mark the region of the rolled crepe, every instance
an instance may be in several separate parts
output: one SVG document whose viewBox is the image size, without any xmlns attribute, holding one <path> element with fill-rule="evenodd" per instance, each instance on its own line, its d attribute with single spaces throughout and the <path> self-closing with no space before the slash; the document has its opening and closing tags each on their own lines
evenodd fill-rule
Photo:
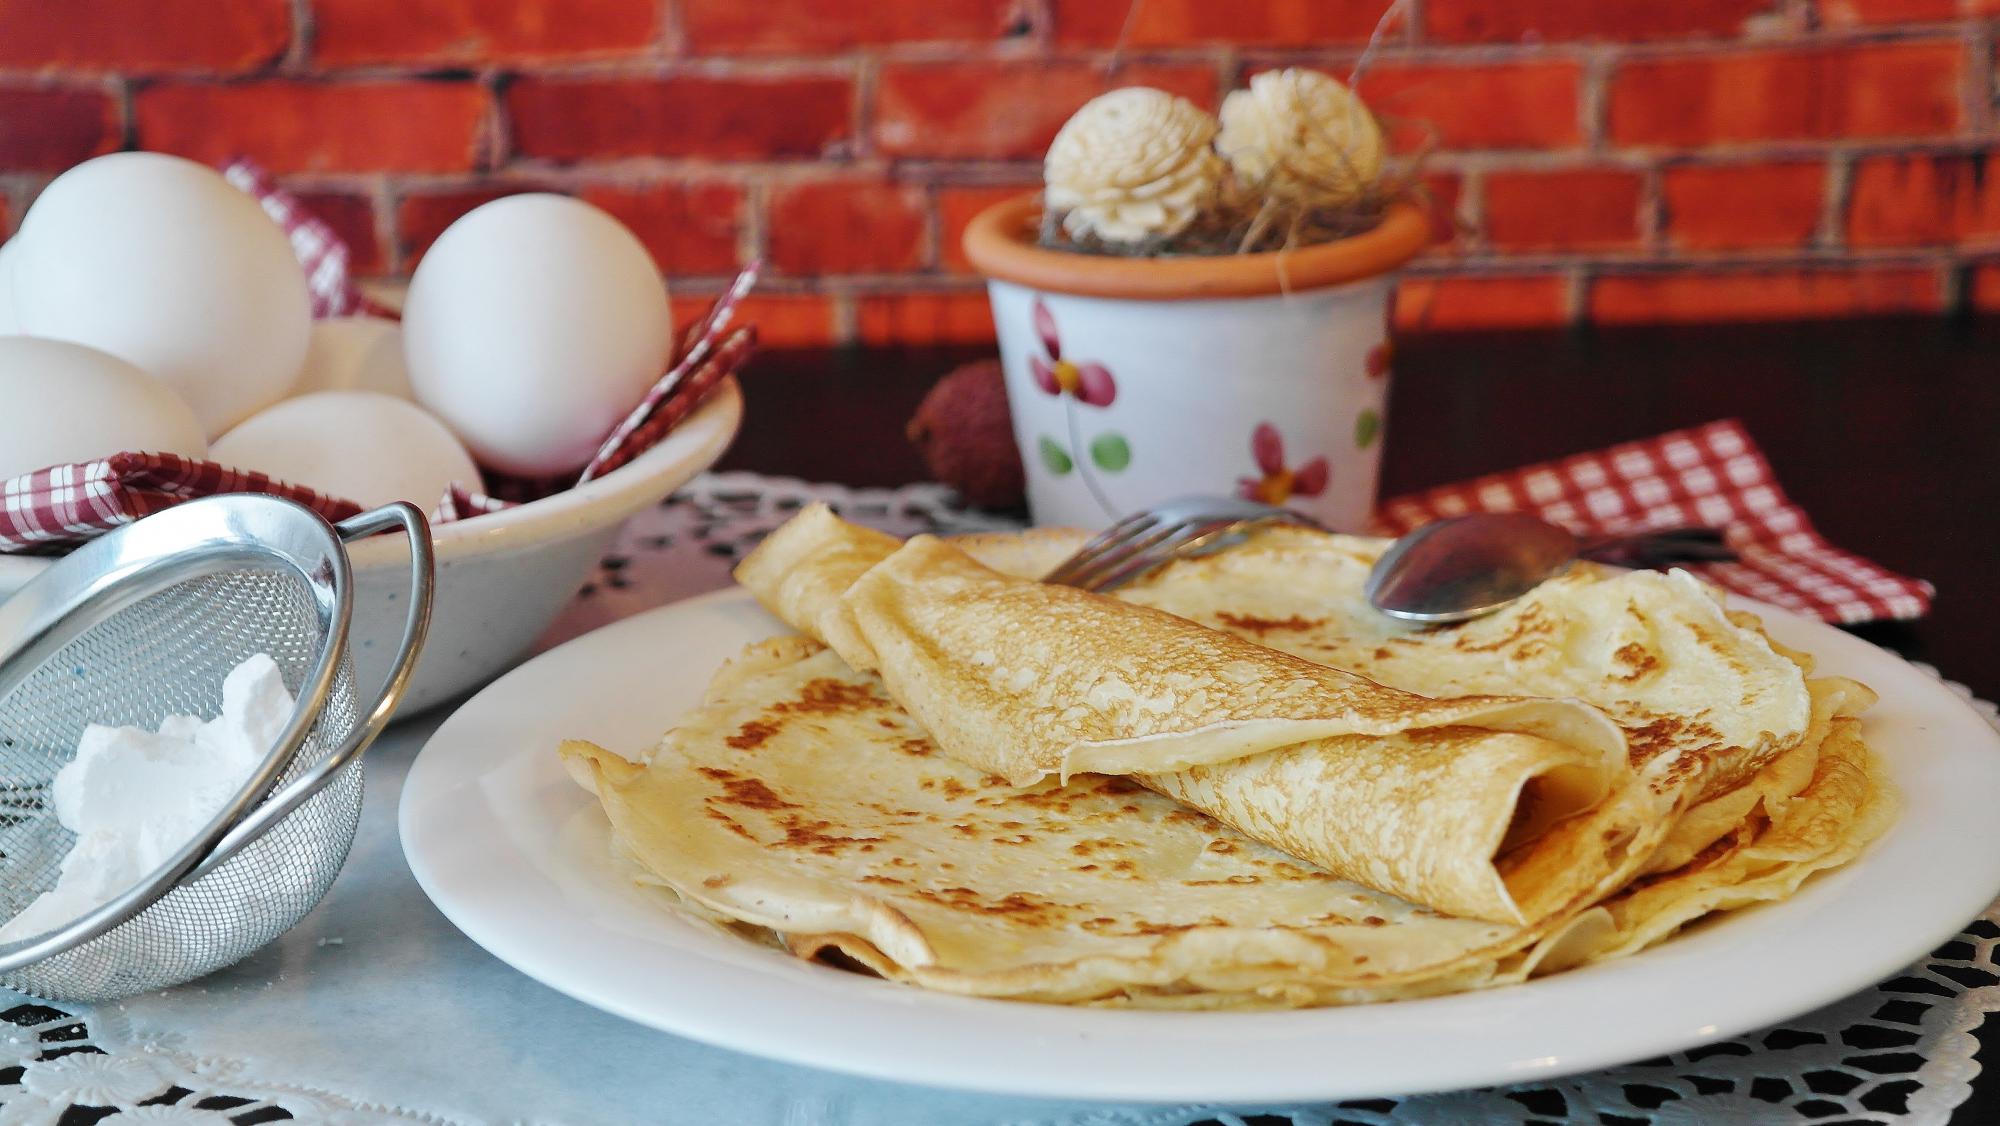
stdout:
<svg viewBox="0 0 2000 1126">
<path fill-rule="evenodd" d="M 877 672 L 890 695 L 921 723 L 944 753 L 1015 787 L 1080 773 L 1126 775 L 1262 841 L 1340 876 L 1444 913 L 1499 922 L 1528 923 L 1562 909 L 1627 861 L 1625 851 L 1660 804 L 1636 799 L 1624 735 L 1601 712 L 1578 701 L 1496 696 L 1433 699 L 1387 687 L 1141 606 L 999 574 L 934 536 L 901 541 L 845 523 L 815 505 L 773 533 L 738 569 L 737 578 L 776 616 L 832 648 L 854 669 Z M 1578 821 L 1591 815 L 1605 822 L 1580 831 Z"/>
</svg>

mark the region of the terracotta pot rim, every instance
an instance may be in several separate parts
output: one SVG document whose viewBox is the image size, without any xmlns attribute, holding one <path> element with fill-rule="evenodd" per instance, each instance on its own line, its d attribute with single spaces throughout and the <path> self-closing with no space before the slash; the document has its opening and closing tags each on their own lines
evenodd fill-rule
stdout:
<svg viewBox="0 0 2000 1126">
<path fill-rule="evenodd" d="M 1037 245 L 1041 193 L 1029 193 L 991 205 L 970 221 L 962 241 L 969 262 L 989 277 L 1046 291 L 1098 297 L 1164 300 L 1260 296 L 1322 288 L 1382 275 L 1401 266 L 1431 242 L 1431 226 L 1422 209 L 1408 201 L 1393 202 L 1376 228 L 1347 238 L 1291 250 L 1239 255 L 1126 258 L 1047 249 Z"/>
</svg>

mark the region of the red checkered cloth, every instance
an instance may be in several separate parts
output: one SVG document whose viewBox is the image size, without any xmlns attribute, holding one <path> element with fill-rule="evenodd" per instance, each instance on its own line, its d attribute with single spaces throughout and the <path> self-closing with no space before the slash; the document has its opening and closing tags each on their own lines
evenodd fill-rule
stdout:
<svg viewBox="0 0 2000 1126">
<path fill-rule="evenodd" d="M 1927 582 L 1898 575 L 1828 543 L 1780 488 L 1765 457 L 1737 420 L 1723 421 L 1438 488 L 1386 502 L 1377 517 L 1377 531 L 1395 536 L 1436 519 L 1480 511 L 1527 511 L 1585 536 L 1698 524 L 1721 528 L 1740 559 L 1736 563 L 1690 565 L 1687 569 L 1728 590 L 1835 623 L 1918 618 L 1927 612 L 1935 589 Z"/>
<path fill-rule="evenodd" d="M 651 388 L 641 402 L 607 438 L 585 468 L 578 483 L 587 482 L 621 466 L 651 446 L 719 386 L 722 380 L 741 367 L 755 347 L 754 327 L 727 332 L 740 303 L 753 287 L 761 270 L 761 260 L 752 260 L 704 316 L 689 328 L 680 360 Z"/>
<path fill-rule="evenodd" d="M 231 469 L 216 464 L 164 453 L 121 453 L 106 459 L 39 470 L 0 483 L 0 552 L 70 546 L 190 499 L 231 492 L 252 492 L 282 497 L 303 504 L 332 522 L 360 513 L 358 504 L 274 480 L 264 474 Z"/>
<path fill-rule="evenodd" d="M 363 314 L 397 320 L 396 312 L 370 301 L 355 288 L 349 270 L 349 249 L 332 228 L 309 212 L 299 200 L 278 186 L 273 178 L 253 161 L 241 157 L 224 166 L 222 174 L 231 184 L 257 199 L 265 211 L 285 232 L 306 276 L 314 319 Z"/>
</svg>

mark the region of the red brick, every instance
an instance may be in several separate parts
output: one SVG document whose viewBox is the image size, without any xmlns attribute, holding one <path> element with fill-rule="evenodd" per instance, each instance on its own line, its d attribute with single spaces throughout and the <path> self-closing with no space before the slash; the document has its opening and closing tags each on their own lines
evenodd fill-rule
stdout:
<svg viewBox="0 0 2000 1126">
<path fill-rule="evenodd" d="M 1501 249 L 1591 249 L 1629 247 L 1637 244 L 1641 178 L 1636 172 L 1610 169 L 1492 172 L 1485 177 L 1485 237 L 1490 244 Z"/>
<path fill-rule="evenodd" d="M 1133 85 L 1155 86 L 1212 108 L 1216 100 L 1216 72 L 1211 66 L 1196 64 L 1129 65 L 1109 79 L 1096 63 L 1030 62 L 888 63 L 881 71 L 874 138 L 880 149 L 893 156 L 1022 159 L 1041 157 L 1058 129 L 1087 100 L 1112 88 Z"/>
<path fill-rule="evenodd" d="M 116 149 L 119 145 L 118 110 L 110 95 L 100 90 L 53 87 L 0 87 L 0 169 L 59 171 L 81 161 Z"/>
<path fill-rule="evenodd" d="M 777 271 L 806 275 L 834 273 L 877 273 L 913 270 L 922 265 L 925 202 L 922 190 L 916 186 L 842 180 L 794 183 L 774 188 L 768 206 L 768 258 Z"/>
<path fill-rule="evenodd" d="M 1975 265 L 1971 273 L 1969 284 L 1969 299 L 1974 310 L 1983 313 L 2000 312 L 2000 262 L 1982 262 Z"/>
<path fill-rule="evenodd" d="M 937 199 L 940 233 L 938 251 L 939 264 L 949 272 L 970 273 L 972 269 L 963 252 L 962 241 L 965 228 L 974 217 L 989 206 L 1039 189 L 1040 183 L 1023 183 L 1009 186 L 947 186 L 939 189 Z"/>
<path fill-rule="evenodd" d="M 1810 243 L 1818 227 L 1827 176 L 1826 166 L 1817 162 L 1759 162 L 1717 165 L 1668 167 L 1663 174 L 1664 228 L 1668 242 L 1676 248 L 1711 250 L 1801 246 Z"/>
<path fill-rule="evenodd" d="M 1867 315 L 1934 313 L 1942 308 L 1941 282 L 1935 270 L 1905 269 L 1826 268 L 1603 276 L 1593 281 L 1589 301 L 1590 318 L 1601 323 L 1683 323 L 1837 318 Z"/>
<path fill-rule="evenodd" d="M 525 156 L 561 161 L 646 156 L 710 157 L 724 159 L 818 157 L 839 149 L 852 137 L 853 83 L 845 77 L 730 78 L 688 75 L 661 79 L 521 79 L 505 94 L 517 150 Z"/>
<path fill-rule="evenodd" d="M 1428 250 L 1432 253 L 1450 252 L 1457 249 L 1465 225 L 1460 210 L 1463 187 L 1462 177 L 1455 172 L 1429 172 L 1422 176 L 1420 201 L 1424 204 L 1431 219 L 1435 238 Z"/>
<path fill-rule="evenodd" d="M 628 54 L 644 50 L 660 36 L 661 5 L 654 0 L 314 0 L 313 54 L 317 63 L 337 65 L 401 62 L 441 64 L 473 64 Z"/>
<path fill-rule="evenodd" d="M 135 100 L 138 143 L 142 148 L 172 152 L 215 164 L 238 154 L 251 156 L 273 172 L 326 171 L 449 171 L 474 167 L 489 117 L 486 92 L 471 82 L 396 81 L 310 85 L 271 80 L 229 85 L 166 84 L 141 90 Z"/>
<path fill-rule="evenodd" d="M 991 343 L 995 338 L 990 306 L 984 291 L 866 295 L 857 300 L 857 331 L 860 344 L 873 346 L 899 345 L 904 346 L 953 345 Z"/>
<path fill-rule="evenodd" d="M 1848 237 L 1854 246 L 1942 245 L 2000 235 L 2000 181 L 1989 177 L 1991 153 L 1865 158 L 1856 163 L 1849 202 Z"/>
<path fill-rule="evenodd" d="M 1572 147 L 1582 140 L 1578 120 L 1579 66 L 1568 62 L 1531 62 L 1472 66 L 1379 64 L 1365 73 L 1359 91 L 1390 128 L 1401 148 L 1428 137 L 1433 129 L 1440 145 L 1447 149 L 1527 148 L 1540 149 Z"/>
<path fill-rule="evenodd" d="M 1398 283 L 1394 303 L 1394 325 L 1398 331 L 1467 330 L 1556 325 L 1566 321 L 1564 279 L 1551 275 L 1486 277 L 1406 277 Z"/>
<path fill-rule="evenodd" d="M 373 203 L 369 197 L 343 192 L 298 190 L 292 192 L 309 213 L 326 223 L 349 248 L 349 270 L 356 275 L 368 276 L 384 274 L 389 267 L 378 234 Z"/>
<path fill-rule="evenodd" d="M 1387 6 L 1377 0 L 1219 0 L 1140 0 L 1125 45 L 1140 48 L 1219 44 L 1242 46 L 1311 46 L 1337 42 L 1360 43 L 1367 40 Z M 1133 5 L 1123 0 L 1053 0 L 1055 40 L 1062 45 L 1101 46 L 1116 44 Z"/>
<path fill-rule="evenodd" d="M 62 0 L 58 3 L 10 0 L 0 4 L 0 67 L 71 73 L 150 73 L 175 71 L 238 72 L 259 68 L 283 56 L 292 38 L 288 0 Z"/>
<path fill-rule="evenodd" d="M 833 301 L 824 295 L 753 293 L 740 302 L 734 323 L 756 325 L 760 348 L 821 348 L 837 343 Z M 684 337 L 686 329 L 711 306 L 717 294 L 713 292 L 675 289 L 672 294 L 678 337 Z"/>
<path fill-rule="evenodd" d="M 646 246 L 663 272 L 672 275 L 731 273 L 740 265 L 736 237 L 744 215 L 744 192 L 739 186 L 723 183 L 699 182 L 695 183 L 661 183 L 643 186 L 590 186 L 576 193 L 580 198 L 606 210 L 632 230 Z"/>
<path fill-rule="evenodd" d="M 681 0 L 681 21 L 689 48 L 696 54 L 833 52 L 860 46 L 918 41 L 964 43 L 994 40 L 1026 28 L 1024 23 L 1010 26 L 1011 5 L 1004 0 L 925 0 L 921 3 L 850 0 L 841 4 L 824 0 L 769 0 L 751 5 L 740 0 Z"/>
<path fill-rule="evenodd" d="M 1772 0 L 1536 0 L 1427 0 L 1424 10 L 1425 37 L 1445 42 L 1503 42 L 1526 40 L 1533 42 L 1587 39 L 1633 41 L 1739 33 L 1745 21 L 1776 6 Z"/>
<path fill-rule="evenodd" d="M 1957 16 L 1957 0 L 1820 0 L 1818 8 L 1821 19 L 1827 26 L 1840 27 L 1878 24 L 1949 20 Z"/>
<path fill-rule="evenodd" d="M 1635 61 L 1623 64 L 1613 79 L 1609 115 L 1610 136 L 1616 143 L 1683 145 L 1754 140 L 1936 135 L 1952 131 L 1960 121 L 1961 50 L 1955 43 L 1921 42 L 1748 52 Z"/>
</svg>

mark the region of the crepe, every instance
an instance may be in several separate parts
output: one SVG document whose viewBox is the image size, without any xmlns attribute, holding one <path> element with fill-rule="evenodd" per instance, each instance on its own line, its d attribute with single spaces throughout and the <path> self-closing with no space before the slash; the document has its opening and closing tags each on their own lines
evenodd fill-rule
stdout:
<svg viewBox="0 0 2000 1126">
<path fill-rule="evenodd" d="M 648 876 L 715 917 L 769 929 L 801 957 L 839 953 L 881 974 L 952 992 L 1045 1001 L 1181 1004 L 1196 994 L 1223 1007 L 1368 999 L 1473 987 L 1502 974 L 1501 958 L 1521 955 L 1507 971 L 1525 975 L 1528 951 L 1558 926 L 1525 927 L 1445 916 L 1316 870 L 1122 778 L 1094 775 L 1011 788 L 941 753 L 919 724 L 887 698 L 879 681 L 804 638 L 756 644 L 717 676 L 701 709 L 676 726 L 643 765 L 580 741 L 561 748 L 573 773 L 601 799 L 620 846 Z"/>
<path fill-rule="evenodd" d="M 1495 694 L 1429 699 L 1115 599 L 1003 575 L 934 536 L 903 542 L 846 523 L 815 506 L 778 529 L 737 570 L 739 580 L 782 619 L 830 645 L 852 668 L 874 672 L 947 754 L 1014 787 L 1085 772 L 1128 776 L 1332 873 L 1446 913 L 1523 924 L 1561 910 L 1626 867 L 1639 823 L 1675 800 L 1610 802 L 1606 798 L 1635 784 L 1622 735 L 1598 710 L 1572 701 Z M 1558 864 L 1535 859 L 1567 847 L 1550 829 L 1572 818 L 1587 818 L 1599 846 Z"/>
<path fill-rule="evenodd" d="M 1326 874 L 1121 778 L 1091 775 L 1011 789 L 942 754 L 914 720 L 885 697 L 882 684 L 807 639 L 791 637 L 756 644 L 718 673 L 702 706 L 671 730 L 644 763 L 577 741 L 560 749 L 573 775 L 602 801 L 618 851 L 641 882 L 665 888 L 699 915 L 757 935 L 796 955 L 947 992 L 1029 1001 L 1206 1010 L 1305 1006 L 1399 999 L 1501 985 L 1639 948 L 1705 911 L 1785 895 L 1811 872 L 1850 856 L 1877 828 L 1857 824 L 1856 810 L 1890 808 L 1865 756 L 1858 789 L 1850 770 L 1806 788 L 1759 829 L 1745 827 L 1742 848 L 1525 927 L 1450 917 Z"/>
<path fill-rule="evenodd" d="M 1857 718 L 1874 696 L 1853 681 L 1811 677 L 1811 659 L 1772 643 L 1752 616 L 1725 612 L 1717 596 L 1691 579 L 1579 568 L 1498 617 L 1461 627 L 1402 629 L 1358 608 L 1359 578 L 1382 542 L 1274 529 L 1214 559 L 1182 561 L 1120 595 L 1202 621 L 1304 658 L 1355 667 L 1408 693 L 1574 694 L 1614 717 L 1629 736 L 1603 798 L 1538 828 L 1485 863 L 1515 895 L 1513 920 L 1453 915 L 1382 889 L 1440 861 L 1420 852 L 1452 827 L 1458 801 L 1426 805 L 1423 792 L 1370 789 L 1376 819 L 1312 826 L 1328 776 L 1312 770 L 1417 759 L 1412 743 L 1556 738 L 1449 724 L 1337 735 L 1164 773 L 1062 777 L 1074 748 L 1039 744 L 1015 761 L 992 732 L 976 753 L 1039 776 L 1024 786 L 945 752 L 922 708 L 899 706 L 892 682 L 803 637 L 759 643 L 718 673 L 706 700 L 647 756 L 626 757 L 583 742 L 563 745 L 563 760 L 604 806 L 616 853 L 640 882 L 665 888 L 689 911 L 802 956 L 943 991 L 1030 1001 L 1205 1010 L 1356 1003 L 1490 987 L 1638 951 L 1706 914 L 1788 896 L 1815 873 L 1851 860 L 1894 819 L 1895 796 Z M 903 626 L 923 620 L 895 598 L 860 616 L 842 605 L 901 544 L 822 522 L 840 532 L 788 559 L 804 536 L 759 553 L 765 597 L 810 629 L 881 661 L 882 619 Z M 1082 533 L 1043 532 L 955 541 L 990 570 L 1037 576 L 1080 542 Z M 933 613 L 962 613 L 981 598 L 961 557 L 920 544 L 944 569 L 897 580 L 940 587 Z M 1214 804 L 1266 788 L 1249 806 L 1274 849 L 1142 784 Z M 1061 612 L 1019 623 L 995 647 L 1018 659 L 1024 636 L 1078 633 L 1097 620 Z M 1351 854 L 1341 874 L 1300 858 L 1286 835 L 1314 834 Z M 1146 728 L 1179 754 L 1206 745 L 1183 720 Z M 1380 702 L 1385 689 L 1306 679 Z M 1461 790 L 1508 785 L 1482 777 L 1439 778 Z M 1070 676 L 1057 696 L 1087 695 L 1093 682 Z M 1220 652 L 1237 652 L 1213 630 L 1203 633 Z"/>
</svg>

